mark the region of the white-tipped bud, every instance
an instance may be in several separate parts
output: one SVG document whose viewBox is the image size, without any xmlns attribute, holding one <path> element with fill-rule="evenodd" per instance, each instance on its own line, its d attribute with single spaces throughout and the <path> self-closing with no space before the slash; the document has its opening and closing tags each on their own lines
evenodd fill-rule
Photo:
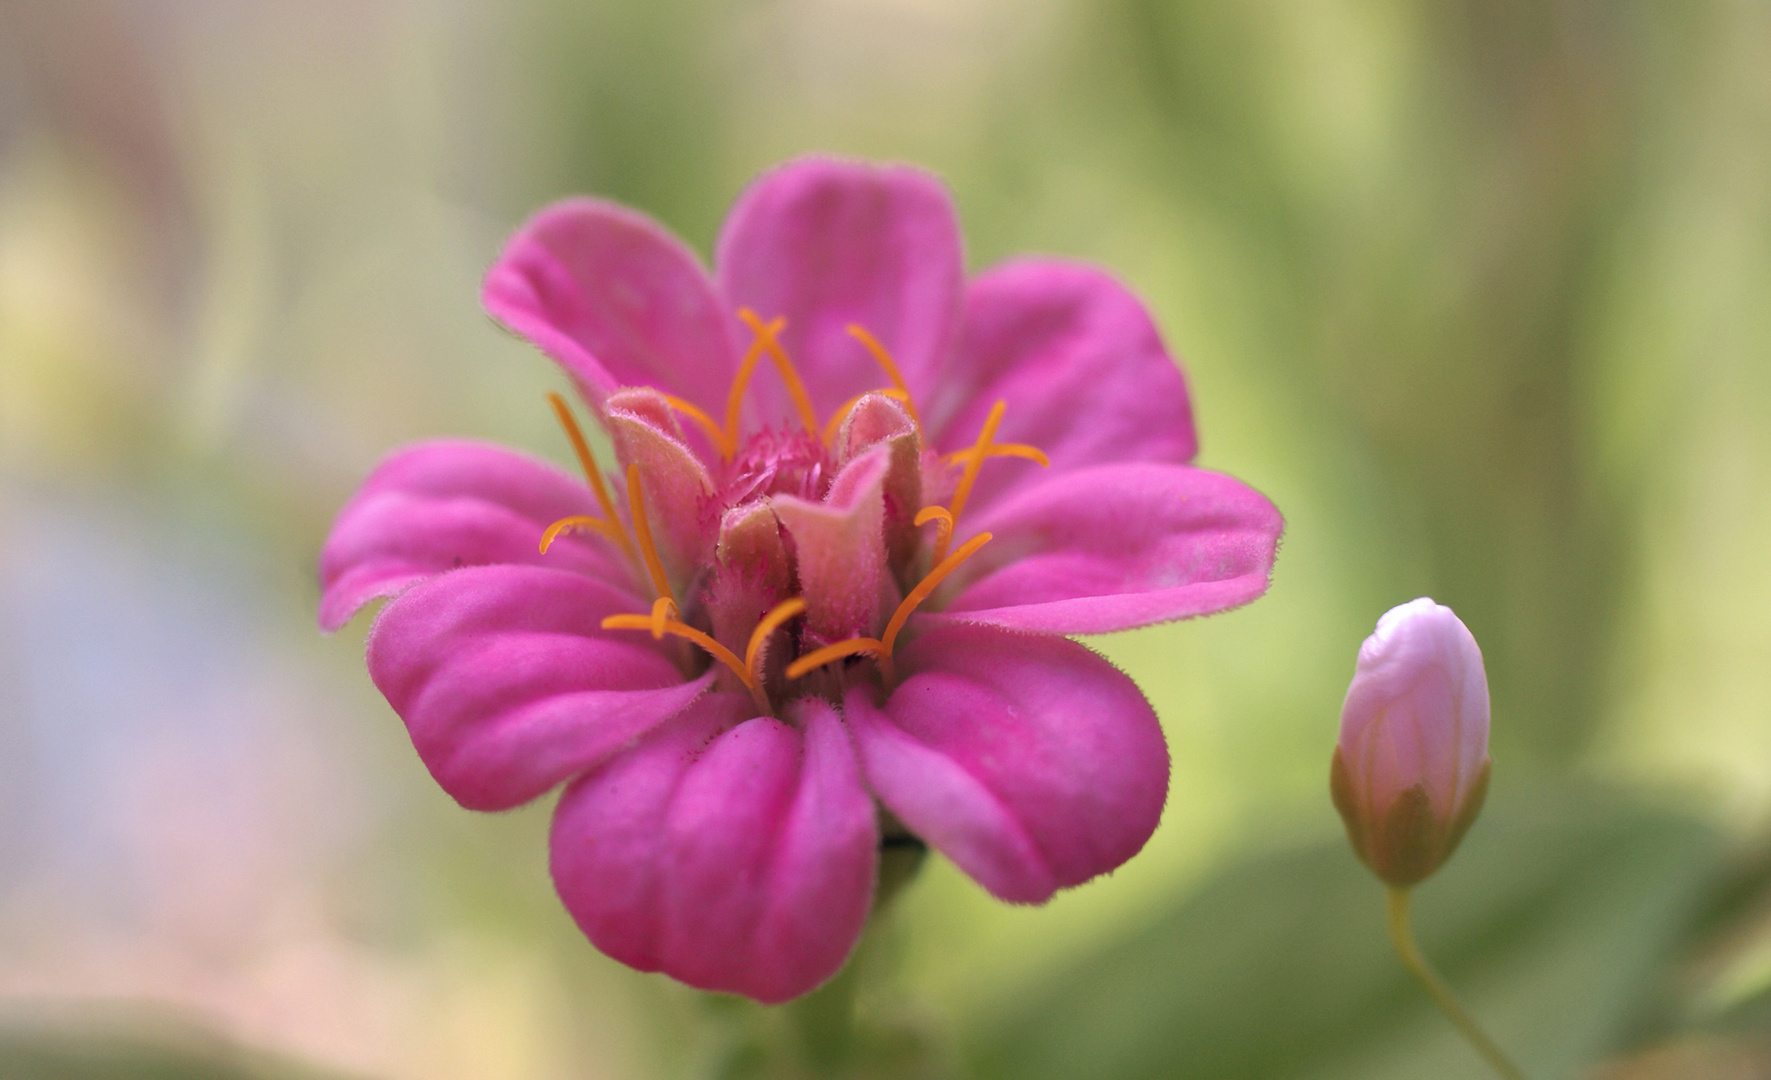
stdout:
<svg viewBox="0 0 1771 1080">
<path fill-rule="evenodd" d="M 1387 611 L 1360 649 L 1355 673 L 1343 705 L 1341 729 L 1331 771 L 1331 791 L 1355 851 L 1378 876 L 1392 885 L 1410 886 L 1432 874 L 1452 853 L 1480 810 L 1489 780 L 1489 696 L 1480 649 L 1469 631 L 1450 609 L 1424 597 Z"/>
</svg>

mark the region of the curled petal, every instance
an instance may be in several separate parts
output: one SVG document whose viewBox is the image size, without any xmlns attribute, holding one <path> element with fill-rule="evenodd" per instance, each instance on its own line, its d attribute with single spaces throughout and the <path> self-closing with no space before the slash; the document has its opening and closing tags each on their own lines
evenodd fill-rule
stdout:
<svg viewBox="0 0 1771 1080">
<path fill-rule="evenodd" d="M 1114 869 L 1142 848 L 1159 820 L 1167 789 L 1169 763 L 1165 742 L 1153 711 L 1131 680 L 1087 649 L 1060 637 L 1009 633 L 994 628 L 953 626 L 927 633 L 898 654 L 898 669 L 909 674 L 881 708 L 872 702 L 870 687 L 853 687 L 845 700 L 845 714 L 860 753 L 864 775 L 878 798 L 903 822 L 998 897 L 1013 902 L 1042 903 L 1058 890 Z"/>
<path fill-rule="evenodd" d="M 385 610 L 368 639 L 368 665 L 372 679 L 407 725 L 416 750 L 442 788 L 469 809 L 497 810 L 519 805 L 607 759 L 625 744 L 683 709 L 709 686 L 711 674 L 689 681 L 670 659 L 667 646 L 646 635 L 603 631 L 599 622 L 606 615 L 635 610 L 634 596 L 578 574 L 538 566 L 485 566 L 445 574 L 405 592 Z"/>
<path fill-rule="evenodd" d="M 338 515 L 321 553 L 319 623 L 326 632 L 338 629 L 369 600 L 396 594 L 416 582 L 450 569 L 484 564 L 531 563 L 572 570 L 630 589 L 630 575 L 623 561 L 602 540 L 566 535 L 542 555 L 537 546 L 546 526 L 562 517 L 600 513 L 588 487 L 551 465 L 497 446 L 463 440 L 439 440 L 400 449 L 380 463 Z"/>
<path fill-rule="evenodd" d="M 706 409 L 718 409 L 736 366 L 724 307 L 694 253 L 658 223 L 637 212 L 603 200 L 580 198 L 557 203 L 536 214 L 511 239 L 483 282 L 483 303 L 494 318 L 535 344 L 571 372 L 593 402 L 599 403 L 620 385 L 647 385 L 682 397 Z"/>
<path fill-rule="evenodd" d="M 889 448 L 879 447 L 849 463 L 836 478 L 824 503 L 789 496 L 775 496 L 770 502 L 794 542 L 798 580 L 807 605 L 806 626 L 809 637 L 818 645 L 876 633 L 881 607 L 896 602 L 896 596 L 886 599 L 881 592 L 892 587 L 885 572 L 884 487 L 891 461 Z"/>
<path fill-rule="evenodd" d="M 970 282 L 966 297 L 964 333 L 953 369 L 939 397 L 923 406 L 931 444 L 946 454 L 969 446 L 996 400 L 1007 402 L 997 442 L 1030 444 L 1047 453 L 1052 473 L 1098 464 L 1135 461 L 1186 463 L 1196 455 L 1197 445 L 1187 386 L 1141 301 L 1111 275 L 1087 264 L 1047 258 L 1020 258 L 999 265 Z M 1013 488 L 1042 481 L 1046 475 L 1033 463 L 1003 460 L 984 468 L 969 503 L 978 512 Z"/>
<path fill-rule="evenodd" d="M 618 460 L 624 467 L 637 464 L 651 527 L 669 576 L 680 583 L 689 580 L 712 551 L 714 523 L 703 520 L 703 513 L 712 494 L 711 480 L 704 464 L 684 441 L 683 431 L 659 393 L 648 388 L 627 388 L 607 398 L 606 420 Z"/>
<path fill-rule="evenodd" d="M 938 180 L 920 170 L 827 158 L 805 158 L 762 176 L 739 198 L 719 239 L 716 262 L 720 287 L 733 304 L 751 307 L 762 319 L 787 318 L 781 340 L 799 369 L 821 418 L 857 394 L 886 384 L 885 376 L 847 326 L 855 323 L 873 334 L 893 356 L 913 395 L 931 392 L 955 340 L 963 286 L 961 238 L 950 197 Z M 778 380 L 760 378 L 753 384 L 761 420 L 790 420 L 795 414 Z"/>
<path fill-rule="evenodd" d="M 1220 611 L 1252 601 L 1266 590 L 1284 521 L 1268 499 L 1230 476 L 1185 466 L 1138 463 L 1075 470 L 1022 490 L 971 521 L 972 527 L 993 532 L 997 538 L 959 571 L 942 613 L 924 619 L 981 623 L 1053 633 L 1101 633 Z"/>
<path fill-rule="evenodd" d="M 551 841 L 552 876 L 565 904 L 588 937 L 605 953 L 643 971 L 660 971 L 702 989 L 740 993 L 773 1004 L 808 992 L 837 971 L 858 938 L 872 897 L 878 833 L 871 801 L 861 785 L 850 740 L 834 710 L 821 700 L 800 703 L 794 727 L 769 717 L 755 717 L 747 696 L 710 694 L 624 755 L 569 788 L 556 811 Z"/>
</svg>

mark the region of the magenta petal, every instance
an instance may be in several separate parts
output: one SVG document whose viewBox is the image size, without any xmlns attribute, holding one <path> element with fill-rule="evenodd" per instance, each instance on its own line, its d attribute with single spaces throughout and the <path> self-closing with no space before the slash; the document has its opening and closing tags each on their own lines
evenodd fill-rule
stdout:
<svg viewBox="0 0 1771 1080">
<path fill-rule="evenodd" d="M 797 728 L 754 713 L 747 696 L 716 694 L 703 699 L 624 755 L 569 788 L 556 811 L 551 842 L 552 871 L 560 895 L 583 931 L 605 953 L 640 970 L 659 971 L 702 989 L 740 993 L 772 1004 L 804 994 L 838 971 L 858 938 L 870 905 L 876 865 L 877 831 L 872 803 L 862 786 L 849 737 L 832 707 L 818 700 L 802 702 L 795 713 Z"/>
<path fill-rule="evenodd" d="M 1164 738 L 1153 711 L 1131 680 L 1081 645 L 1056 636 L 1015 634 L 991 628 L 954 626 L 930 631 L 897 655 L 898 669 L 908 675 L 880 709 L 871 703 L 869 688 L 855 687 L 845 699 L 845 714 L 858 746 L 866 779 L 879 800 L 910 828 L 1002 900 L 1042 903 L 1058 888 L 1069 887 L 1116 868 L 1141 849 L 1158 823 L 1167 792 L 1169 762 Z"/>
<path fill-rule="evenodd" d="M 1189 462 L 1198 450 L 1186 384 L 1140 300 L 1108 273 L 1086 264 L 1043 258 L 1021 258 L 1001 264 L 971 282 L 966 297 L 964 334 L 952 372 L 938 398 L 921 403 L 931 445 L 945 454 L 971 446 L 996 400 L 1007 402 L 996 441 L 1033 444 L 1049 456 L 1053 472 L 1096 464 L 1129 461 Z M 985 465 L 969 504 L 979 511 L 1010 488 L 1043 479 L 1039 465 L 1005 458 Z"/>
<path fill-rule="evenodd" d="M 781 339 L 801 373 L 821 418 L 858 392 L 890 385 L 881 369 L 845 328 L 852 322 L 866 328 L 891 352 L 914 395 L 931 393 L 955 340 L 962 297 L 963 261 L 959 229 L 949 194 L 934 176 L 905 166 L 879 166 L 828 158 L 806 158 L 764 175 L 747 189 L 728 218 L 718 244 L 716 262 L 721 289 L 734 305 L 748 306 L 765 320 L 784 316 L 788 323 Z M 791 420 L 795 417 L 780 381 L 771 373 L 760 373 L 752 385 L 762 420 Z"/>
<path fill-rule="evenodd" d="M 605 760 L 622 746 L 684 708 L 710 684 L 712 675 L 687 681 L 670 658 L 672 641 L 655 642 L 646 633 L 601 630 L 603 616 L 642 609 L 632 595 L 576 573 L 538 567 L 484 566 L 447 573 L 407 591 L 385 609 L 368 639 L 368 666 L 372 679 L 407 725 L 416 750 L 442 788 L 469 809 L 494 810 L 517 806 Z"/>
<path fill-rule="evenodd" d="M 1253 600 L 1266 590 L 1284 521 L 1267 498 L 1232 477 L 1188 466 L 1135 463 L 1079 469 L 1022 489 L 970 521 L 968 530 L 993 532 L 996 537 L 956 574 L 955 595 L 924 622 L 968 622 L 1055 633 L 1101 633 L 1225 610 Z"/>
<path fill-rule="evenodd" d="M 650 385 L 682 397 L 718 414 L 737 364 L 728 333 L 730 317 L 694 253 L 662 226 L 643 214 L 603 200 L 580 198 L 559 202 L 537 213 L 511 239 L 483 283 L 483 303 L 494 318 L 532 342 L 572 373 L 595 403 L 622 385 Z"/>
<path fill-rule="evenodd" d="M 590 488 L 551 465 L 495 445 L 460 440 L 426 442 L 398 450 L 382 461 L 339 513 L 321 553 L 319 622 L 324 631 L 336 630 L 369 600 L 394 594 L 420 580 L 452 568 L 495 563 L 532 563 L 573 570 L 626 586 L 631 577 L 623 561 L 600 539 L 564 535 L 542 556 L 537 545 L 547 525 L 564 516 L 599 514 Z"/>
</svg>

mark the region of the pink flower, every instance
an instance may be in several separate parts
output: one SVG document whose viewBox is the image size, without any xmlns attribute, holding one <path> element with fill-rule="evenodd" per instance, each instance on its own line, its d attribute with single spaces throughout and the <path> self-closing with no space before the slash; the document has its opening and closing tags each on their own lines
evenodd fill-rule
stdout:
<svg viewBox="0 0 1771 1080">
<path fill-rule="evenodd" d="M 1343 707 L 1341 730 L 1331 770 L 1331 791 L 1355 850 L 1382 880 L 1405 887 L 1424 879 L 1449 858 L 1481 808 L 1489 778 L 1488 738 L 1490 715 L 1488 689 L 1480 650 L 1471 633 L 1450 609 L 1424 597 L 1389 610 L 1363 644 Z"/>
<path fill-rule="evenodd" d="M 527 802 L 564 783 L 551 840 L 553 877 L 566 906 L 597 947 L 634 967 L 774 1003 L 807 992 L 842 966 L 870 911 L 883 820 L 928 842 L 1003 900 L 1032 903 L 1121 865 L 1154 831 L 1166 794 L 1169 759 L 1155 716 L 1134 683 L 1064 634 L 1102 632 L 1222 611 L 1265 591 L 1282 520 L 1267 499 L 1232 478 L 1189 466 L 1196 447 L 1186 386 L 1140 303 L 1106 273 L 1074 262 L 1019 258 L 967 282 L 953 206 L 939 182 L 913 169 L 809 158 L 765 175 L 741 197 L 718 243 L 715 276 L 657 223 L 615 204 L 582 198 L 546 208 L 513 237 L 484 284 L 487 309 L 569 371 L 610 438 L 621 469 L 606 483 L 557 398 L 592 487 L 509 449 L 462 441 L 424 443 L 392 454 L 341 512 L 322 555 L 321 626 L 335 629 L 372 598 L 394 595 L 370 635 L 367 664 L 439 784 L 466 807 L 493 811 Z"/>
</svg>

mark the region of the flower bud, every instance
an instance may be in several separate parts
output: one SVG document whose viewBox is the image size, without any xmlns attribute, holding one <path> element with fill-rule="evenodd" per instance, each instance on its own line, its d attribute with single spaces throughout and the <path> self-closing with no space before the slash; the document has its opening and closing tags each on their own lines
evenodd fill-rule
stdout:
<svg viewBox="0 0 1771 1080">
<path fill-rule="evenodd" d="M 1363 644 L 1342 711 L 1342 723 L 1331 771 L 1331 793 L 1356 854 L 1384 881 L 1404 888 L 1425 879 L 1449 857 L 1481 808 L 1491 771 L 1487 747 L 1491 709 L 1481 653 L 1471 633 L 1450 609 L 1424 597 L 1389 610 Z"/>
</svg>

